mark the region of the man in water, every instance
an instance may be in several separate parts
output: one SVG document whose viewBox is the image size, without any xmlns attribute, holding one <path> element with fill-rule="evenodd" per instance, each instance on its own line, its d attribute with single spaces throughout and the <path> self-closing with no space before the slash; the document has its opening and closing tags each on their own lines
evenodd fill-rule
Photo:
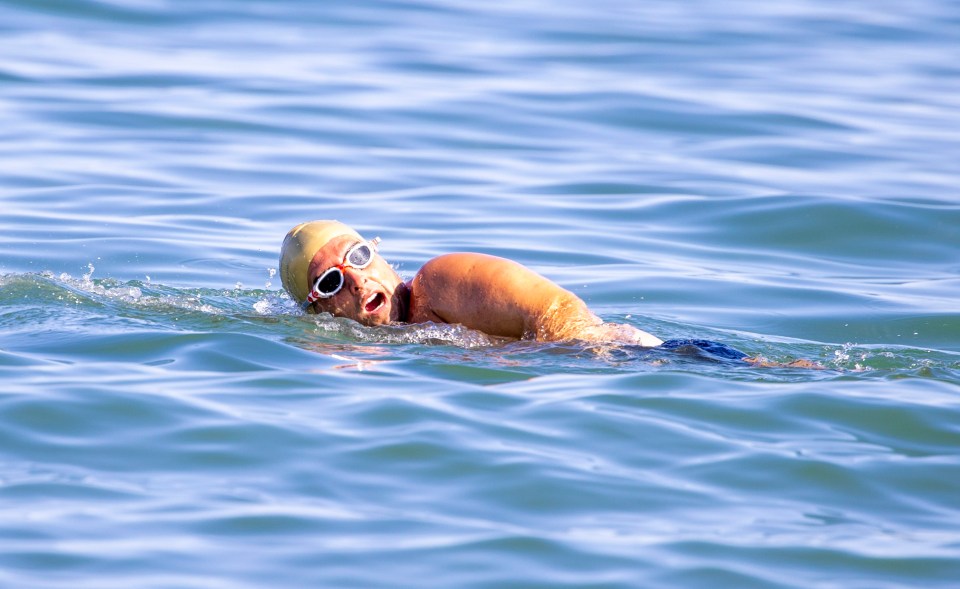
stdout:
<svg viewBox="0 0 960 589">
<path fill-rule="evenodd" d="M 411 323 L 436 322 L 462 325 L 491 335 L 549 341 L 577 339 L 588 341 L 610 341 L 654 347 L 664 343 L 659 338 L 628 325 L 605 323 L 590 311 L 580 298 L 520 264 L 498 257 L 474 253 L 455 253 L 439 256 L 427 262 L 412 280 L 406 283 L 376 251 L 378 240 L 366 241 L 353 229 L 337 221 L 313 221 L 295 226 L 286 236 L 281 250 L 280 271 L 283 287 L 307 313 L 326 312 L 371 326 L 400 322 Z"/>
<path fill-rule="evenodd" d="M 668 349 L 692 346 L 721 358 L 758 362 L 723 344 L 699 340 L 672 340 L 667 342 L 629 325 L 604 322 L 589 310 L 580 298 L 520 264 L 498 257 L 474 253 L 454 253 L 439 256 L 428 261 L 411 281 L 405 282 L 377 252 L 378 239 L 366 240 L 350 227 L 337 221 L 323 220 L 299 224 L 286 235 L 281 249 L 280 272 L 283 287 L 307 313 L 327 312 L 335 316 L 349 318 L 369 327 L 399 322 L 412 323 L 436 322 L 462 325 L 491 335 L 542 341 L 576 340 L 631 344 L 651 348 L 661 346 Z"/>
</svg>

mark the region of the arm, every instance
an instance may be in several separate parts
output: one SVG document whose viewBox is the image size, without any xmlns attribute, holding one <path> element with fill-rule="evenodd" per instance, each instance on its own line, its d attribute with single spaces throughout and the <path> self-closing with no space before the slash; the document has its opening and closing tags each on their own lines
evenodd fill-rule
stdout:
<svg viewBox="0 0 960 589">
<path fill-rule="evenodd" d="M 482 254 L 456 253 L 431 259 L 410 283 L 411 290 L 409 320 L 413 322 L 436 321 L 460 324 L 493 335 L 549 341 L 572 339 L 633 343 L 652 347 L 662 343 L 658 338 L 627 325 L 605 323 L 588 309 L 585 303 L 575 295 L 520 264 L 501 258 Z"/>
</svg>

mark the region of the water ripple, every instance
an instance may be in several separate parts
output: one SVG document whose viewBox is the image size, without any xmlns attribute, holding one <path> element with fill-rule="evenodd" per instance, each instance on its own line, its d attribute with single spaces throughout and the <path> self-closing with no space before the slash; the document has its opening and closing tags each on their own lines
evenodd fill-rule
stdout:
<svg viewBox="0 0 960 589">
<path fill-rule="evenodd" d="M 752 0 L 671 3 L 541 1 L 470 6 L 441 0 L 322 3 L 304 1 L 0 0 L 0 471 L 0 586 L 41 588 L 330 586 L 335 587 L 952 587 L 959 576 L 958 429 L 958 185 L 960 87 L 954 49 L 959 18 L 951 0 L 762 3 Z M 280 239 L 292 225 L 308 218 L 339 218 L 383 240 L 382 253 L 407 278 L 436 254 L 467 249 L 516 259 L 580 295 L 599 315 L 671 338 L 707 337 L 774 361 L 811 358 L 824 369 L 762 369 L 698 355 L 618 346 L 503 341 L 454 325 L 363 327 L 347 320 L 301 314 L 275 276 Z"/>
</svg>

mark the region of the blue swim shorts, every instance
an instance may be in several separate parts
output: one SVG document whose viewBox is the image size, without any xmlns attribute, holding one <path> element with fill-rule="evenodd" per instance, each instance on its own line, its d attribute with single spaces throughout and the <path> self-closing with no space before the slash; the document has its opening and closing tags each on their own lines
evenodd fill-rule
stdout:
<svg viewBox="0 0 960 589">
<path fill-rule="evenodd" d="M 683 348 L 695 348 L 688 351 L 695 352 L 699 350 L 712 357 L 731 360 L 741 360 L 749 356 L 742 352 L 724 344 L 707 340 L 695 339 L 672 339 L 664 342 L 655 349 L 677 350 L 684 351 Z"/>
</svg>

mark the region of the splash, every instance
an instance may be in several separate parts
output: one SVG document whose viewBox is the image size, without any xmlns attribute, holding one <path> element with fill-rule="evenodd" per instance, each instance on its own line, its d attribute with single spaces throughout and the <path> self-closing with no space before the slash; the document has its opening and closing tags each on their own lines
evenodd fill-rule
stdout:
<svg viewBox="0 0 960 589">
<path fill-rule="evenodd" d="M 857 372 L 864 372 L 874 369 L 863 362 L 872 356 L 868 351 L 855 349 L 857 344 L 848 342 L 841 345 L 840 348 L 833 351 L 833 358 L 830 362 L 830 366 L 839 369 L 845 369 Z"/>
<path fill-rule="evenodd" d="M 288 296 L 282 293 L 270 293 L 259 298 L 251 305 L 256 314 L 260 316 L 278 316 L 296 314 L 299 310 Z"/>
<path fill-rule="evenodd" d="M 268 279 L 265 283 L 263 287 L 269 289 L 272 285 L 272 281 L 276 274 L 276 269 L 271 267 L 272 268 L 267 268 L 268 275 Z"/>
<path fill-rule="evenodd" d="M 90 262 L 87 266 L 87 272 L 76 278 L 67 273 L 56 275 L 49 271 L 40 272 L 39 276 L 42 280 L 37 285 L 37 280 L 29 275 L 21 275 L 21 278 L 40 287 L 42 295 L 55 297 L 58 302 L 80 306 L 91 303 L 108 304 L 122 304 L 140 308 L 177 309 L 195 311 L 207 314 L 218 315 L 224 312 L 206 300 L 202 292 L 193 293 L 150 283 L 137 281 L 121 282 L 110 278 L 94 279 L 95 266 Z"/>
<path fill-rule="evenodd" d="M 366 343 L 389 344 L 415 344 L 433 346 L 451 346 L 468 349 L 496 346 L 514 340 L 490 335 L 458 325 L 432 323 L 395 325 L 367 327 L 349 319 L 334 317 L 326 313 L 315 316 L 315 324 L 319 330 L 328 335 Z"/>
<path fill-rule="evenodd" d="M 92 277 L 96 269 L 92 263 L 88 263 L 86 272 L 78 280 L 67 273 L 61 273 L 58 277 L 48 270 L 43 272 L 39 275 L 53 282 L 55 286 L 63 287 L 67 292 L 62 292 L 57 295 L 59 300 L 79 305 L 85 298 L 96 297 L 103 297 L 107 299 L 129 302 L 139 301 L 143 295 L 141 288 L 134 284 L 121 284 L 108 279 L 94 281 Z"/>
</svg>

